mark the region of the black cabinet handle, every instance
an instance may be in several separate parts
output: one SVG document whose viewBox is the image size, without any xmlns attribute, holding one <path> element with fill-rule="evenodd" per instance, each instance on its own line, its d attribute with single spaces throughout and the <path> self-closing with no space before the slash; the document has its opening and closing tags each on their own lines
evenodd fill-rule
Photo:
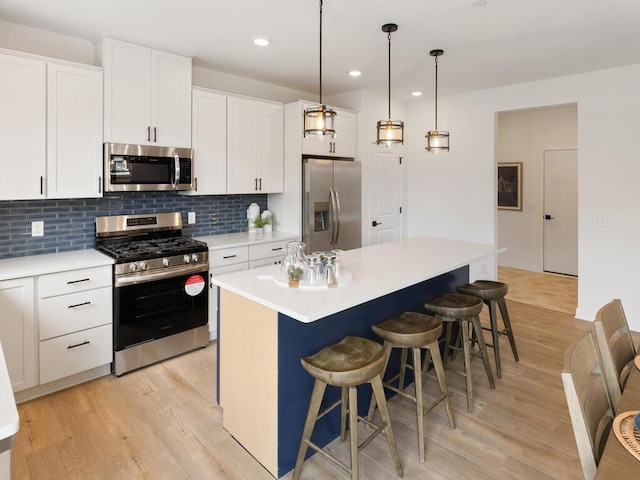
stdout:
<svg viewBox="0 0 640 480">
<path fill-rule="evenodd" d="M 226 259 L 233 258 L 237 257 L 237 254 L 233 254 L 235 255 L 223 256 L 223 259 Z"/>
<path fill-rule="evenodd" d="M 154 140 L 152 141 L 157 142 L 157 127 L 154 127 L 153 129 L 154 135 Z"/>
<path fill-rule="evenodd" d="M 279 247 L 275 248 L 272 248 L 272 251 L 278 251 L 283 250 L 283 247 Z"/>
<path fill-rule="evenodd" d="M 545 221 L 546 220 L 551 220 L 555 218 L 550 215 L 546 214 L 544 216 Z"/>
<path fill-rule="evenodd" d="M 149 125 L 147 128 L 147 141 L 150 142 L 151 140 L 151 128 Z"/>
<path fill-rule="evenodd" d="M 84 341 L 84 342 L 77 344 L 73 345 L 69 345 L 67 348 L 67 349 L 71 349 L 79 347 L 85 345 L 90 344 L 90 341 Z"/>
<path fill-rule="evenodd" d="M 92 302 L 89 301 L 85 302 L 73 305 L 69 305 L 68 307 L 69 309 L 74 308 L 80 307 L 81 306 L 90 305 L 91 303 Z"/>
<path fill-rule="evenodd" d="M 67 284 L 69 285 L 84 282 L 90 281 L 90 278 L 85 278 L 83 279 L 71 281 L 68 281 Z"/>
</svg>

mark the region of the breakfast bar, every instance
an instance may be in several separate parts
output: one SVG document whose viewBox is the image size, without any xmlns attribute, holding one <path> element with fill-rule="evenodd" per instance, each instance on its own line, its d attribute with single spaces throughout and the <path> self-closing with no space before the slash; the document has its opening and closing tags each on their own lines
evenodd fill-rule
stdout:
<svg viewBox="0 0 640 480">
<path fill-rule="evenodd" d="M 314 380 L 302 368 L 300 359 L 340 340 L 348 334 L 375 339 L 370 326 L 405 311 L 424 311 L 424 302 L 454 289 L 456 285 L 469 281 L 469 265 L 499 253 L 495 246 L 429 237 L 420 237 L 346 251 L 340 255 L 343 270 L 350 273 L 349 282 L 336 287 L 308 289 L 287 287 L 284 283 L 276 281 L 278 265 L 215 277 L 212 282 L 219 287 L 218 342 L 218 402 L 223 408 L 223 427 L 277 479 L 293 468 Z M 339 410 L 335 410 L 317 422 L 312 439 L 321 447 L 327 444 L 339 435 Z M 372 394 L 364 389 L 359 393 L 359 410 L 364 411 Z M 324 402 L 331 405 L 339 396 L 339 388 L 329 388 Z"/>
</svg>

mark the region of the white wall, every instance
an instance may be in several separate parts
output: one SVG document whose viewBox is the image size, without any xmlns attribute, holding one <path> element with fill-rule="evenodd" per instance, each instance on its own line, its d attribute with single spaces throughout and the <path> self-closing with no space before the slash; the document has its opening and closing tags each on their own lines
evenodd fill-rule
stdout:
<svg viewBox="0 0 640 480">
<path fill-rule="evenodd" d="M 497 162 L 523 162 L 522 211 L 498 210 L 497 216 L 498 232 L 497 241 L 499 246 L 503 246 L 509 249 L 498 257 L 498 265 L 534 271 L 543 271 L 544 197 L 543 193 L 544 187 L 543 167 L 545 150 L 576 149 L 578 144 L 577 131 L 577 106 L 573 104 L 554 107 L 531 109 L 499 113 L 497 135 Z"/>
<path fill-rule="evenodd" d="M 578 109 L 579 188 L 579 281 L 577 318 L 593 319 L 598 308 L 613 298 L 621 298 L 633 330 L 640 330 L 640 301 L 636 271 L 640 270 L 640 250 L 637 246 L 640 235 L 640 190 L 636 187 L 640 174 L 637 133 L 637 113 L 640 109 L 640 65 L 626 67 L 439 98 L 439 127 L 451 131 L 451 150 L 448 154 L 428 155 L 423 151 L 421 139 L 427 129 L 431 128 L 432 102 L 421 102 L 409 106 L 409 150 L 409 236 L 427 234 L 497 244 L 495 197 L 495 162 L 496 112 L 574 103 Z M 612 223 L 611 227 L 594 226 L 595 214 L 609 215 Z"/>
</svg>

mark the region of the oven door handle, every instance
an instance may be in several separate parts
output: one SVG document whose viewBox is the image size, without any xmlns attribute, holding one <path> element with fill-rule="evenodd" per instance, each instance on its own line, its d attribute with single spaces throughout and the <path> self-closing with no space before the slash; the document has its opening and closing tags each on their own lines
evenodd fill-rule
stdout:
<svg viewBox="0 0 640 480">
<path fill-rule="evenodd" d="M 159 280 L 177 277 L 190 274 L 201 273 L 206 277 L 208 273 L 208 264 L 196 264 L 198 265 L 183 266 L 167 269 L 157 272 L 148 272 L 119 276 L 115 278 L 114 285 L 116 288 Z"/>
</svg>

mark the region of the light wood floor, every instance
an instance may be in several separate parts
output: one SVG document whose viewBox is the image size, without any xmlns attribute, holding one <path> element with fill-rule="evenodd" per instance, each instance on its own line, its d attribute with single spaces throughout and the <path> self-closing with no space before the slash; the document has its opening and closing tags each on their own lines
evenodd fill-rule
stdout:
<svg viewBox="0 0 640 480">
<path fill-rule="evenodd" d="M 267 480 L 273 479 L 222 427 L 222 412 L 215 402 L 215 363 L 216 343 L 208 347 L 117 378 L 109 376 L 19 405 L 20 425 L 12 455 L 14 480 L 133 479 L 175 480 L 216 479 Z M 407 401 L 390 401 L 390 410 L 406 479 L 484 479 L 579 480 L 582 476 L 560 377 L 564 352 L 573 339 L 591 327 L 589 323 L 576 320 L 570 314 L 529 305 L 509 299 L 508 303 L 521 361 L 515 363 L 505 338 L 502 344 L 503 378 L 496 381 L 496 390 L 490 390 L 480 362 L 474 362 L 475 408 L 473 414 L 467 413 L 464 379 L 453 373 L 447 373 L 458 428 L 450 430 L 443 406 L 438 406 L 425 420 L 427 463 L 419 464 L 414 409 Z M 361 453 L 361 479 L 387 480 L 396 477 L 385 440 L 379 436 Z M 301 479 L 344 479 L 348 476 L 316 455 L 305 462 Z M 348 444 L 334 441 L 329 448 L 348 463 Z M 433 379 L 425 387 L 425 401 L 432 397 L 437 385 Z M 519 289 L 511 287 L 508 299 Z"/>
</svg>

